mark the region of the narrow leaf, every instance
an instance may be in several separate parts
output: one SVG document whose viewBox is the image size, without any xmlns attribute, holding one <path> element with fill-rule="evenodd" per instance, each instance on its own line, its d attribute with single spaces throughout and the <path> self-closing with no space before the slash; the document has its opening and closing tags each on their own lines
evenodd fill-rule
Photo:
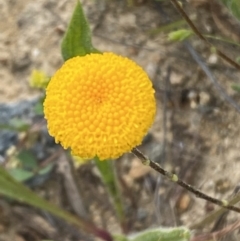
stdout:
<svg viewBox="0 0 240 241">
<path fill-rule="evenodd" d="M 20 182 L 22 182 L 26 181 L 34 176 L 34 173 L 20 168 L 13 168 L 15 169 L 10 169 L 9 172 L 14 178 L 16 180 Z"/>
<path fill-rule="evenodd" d="M 43 115 L 43 103 L 45 99 L 45 96 L 44 96 L 42 97 L 41 97 L 37 103 L 35 105 L 33 109 L 34 113 L 37 115 Z"/>
<path fill-rule="evenodd" d="M 240 0 L 221 0 L 224 5 L 228 8 L 234 17 L 240 21 Z"/>
<path fill-rule="evenodd" d="M 14 118 L 9 121 L 9 123 L 3 124 L 0 123 L 0 130 L 4 129 L 14 131 L 20 132 L 22 131 L 26 131 L 28 130 L 30 125 L 28 124 L 30 123 L 25 122 L 25 121 L 18 118 Z"/>
<path fill-rule="evenodd" d="M 55 164 L 51 163 L 50 164 L 38 171 L 37 174 L 42 175 L 44 175 L 48 173 L 53 169 L 54 165 Z"/>
<path fill-rule="evenodd" d="M 37 161 L 35 157 L 30 151 L 26 150 L 21 150 L 17 156 L 17 160 L 18 158 L 21 164 L 23 169 L 30 169 L 32 170 L 37 167 Z"/>
<path fill-rule="evenodd" d="M 39 103 L 38 101 L 34 107 L 34 109 L 33 109 L 35 114 L 38 115 L 43 115 L 44 111 L 43 113 L 43 103 L 42 102 L 44 101 L 40 100 Z"/>
<path fill-rule="evenodd" d="M 232 0 L 232 3 L 230 8 L 232 12 L 232 13 L 240 22 L 240 1 L 238 0 Z"/>
<path fill-rule="evenodd" d="M 66 61 L 70 58 L 77 56 L 83 56 L 90 53 L 101 53 L 93 47 L 91 41 L 91 33 L 89 25 L 86 19 L 81 5 L 79 1 L 77 1 L 77 4 L 73 13 L 70 23 L 66 32 L 63 39 L 62 44 L 61 46 L 63 59 Z"/>
<path fill-rule="evenodd" d="M 36 194 L 26 187 L 12 178 L 11 175 L 6 172 L 3 167 L 0 166 L 0 194 L 4 195 L 5 196 L 16 200 L 33 206 L 49 212 L 50 213 L 58 217 L 63 219 L 68 222 L 77 226 L 88 232 L 93 233 L 96 231 L 95 227 L 83 220 L 61 209 L 53 204 L 52 204 L 38 196 Z"/>
<path fill-rule="evenodd" d="M 240 85 L 232 85 L 232 87 L 231 85 L 232 89 L 238 92 L 240 92 Z"/>
</svg>

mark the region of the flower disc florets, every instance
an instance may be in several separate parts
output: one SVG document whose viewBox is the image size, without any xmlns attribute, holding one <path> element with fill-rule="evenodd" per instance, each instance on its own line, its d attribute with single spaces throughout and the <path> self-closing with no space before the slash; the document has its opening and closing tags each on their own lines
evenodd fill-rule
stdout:
<svg viewBox="0 0 240 241">
<path fill-rule="evenodd" d="M 112 158 L 116 158 L 127 152 L 131 151 L 135 146 L 139 145 L 153 122 L 156 110 L 156 106 L 152 84 L 147 75 L 142 68 L 131 60 L 111 53 L 106 53 L 102 54 L 90 54 L 83 57 L 75 57 L 66 61 L 62 67 L 57 71 L 50 81 L 46 91 L 46 98 L 44 104 L 44 110 L 48 125 L 49 133 L 55 137 L 56 142 L 60 142 L 64 148 L 70 147 L 74 155 L 84 158 L 92 158 L 96 156 L 102 160 Z"/>
</svg>

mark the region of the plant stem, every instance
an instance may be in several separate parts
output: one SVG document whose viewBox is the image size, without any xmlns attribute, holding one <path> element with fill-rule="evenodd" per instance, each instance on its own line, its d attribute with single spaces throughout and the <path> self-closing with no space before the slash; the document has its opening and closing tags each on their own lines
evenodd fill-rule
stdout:
<svg viewBox="0 0 240 241">
<path fill-rule="evenodd" d="M 136 148 L 135 147 L 132 151 L 132 153 L 140 159 L 144 165 L 151 167 L 153 169 L 169 179 L 170 180 L 176 183 L 187 190 L 194 194 L 199 198 L 203 199 L 217 205 L 236 212 L 240 213 L 240 208 L 235 206 L 230 205 L 228 201 L 226 200 L 220 200 L 210 196 L 202 192 L 198 189 L 186 183 L 180 179 L 179 179 L 177 175 L 167 171 L 161 167 L 158 163 L 152 161 L 143 154 Z"/>
<path fill-rule="evenodd" d="M 124 232 L 125 226 L 125 216 L 124 209 L 121 197 L 121 194 L 117 177 L 114 167 L 114 163 L 110 160 L 101 161 L 97 158 L 94 158 L 95 163 L 98 169 L 101 174 L 103 182 L 104 183 L 111 198 L 117 215 L 122 227 L 122 228 Z"/>
<path fill-rule="evenodd" d="M 235 45 L 240 47 L 240 44 L 230 39 L 228 39 L 217 36 L 210 35 L 204 34 L 204 37 L 216 40 L 230 44 Z"/>
<path fill-rule="evenodd" d="M 225 212 L 227 212 L 228 211 L 224 208 L 220 208 L 220 209 L 214 211 L 210 213 L 210 214 L 203 218 L 203 220 L 202 220 L 197 223 L 193 224 L 189 227 L 191 230 L 194 229 L 199 229 L 209 225 L 214 221 L 221 215 Z M 229 204 L 233 205 L 239 202 L 240 200 L 240 195 L 236 194 L 229 202 Z"/>
</svg>

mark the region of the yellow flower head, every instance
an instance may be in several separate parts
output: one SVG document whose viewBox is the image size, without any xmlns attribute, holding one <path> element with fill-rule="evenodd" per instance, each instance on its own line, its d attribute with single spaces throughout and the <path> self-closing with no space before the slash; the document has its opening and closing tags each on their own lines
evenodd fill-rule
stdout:
<svg viewBox="0 0 240 241">
<path fill-rule="evenodd" d="M 105 53 L 101 54 L 91 54 L 81 57 L 75 57 L 66 61 L 51 79 L 46 90 L 46 98 L 44 104 L 45 117 L 48 123 L 48 127 L 50 135 L 54 136 L 56 141 L 61 143 L 64 148 L 71 147 L 73 154 L 88 159 L 97 156 L 102 160 L 112 158 L 116 158 L 127 152 L 131 151 L 135 146 L 141 144 L 143 138 L 152 124 L 155 116 L 156 106 L 152 84 L 147 75 L 142 68 L 130 59 L 110 53 Z"/>
</svg>

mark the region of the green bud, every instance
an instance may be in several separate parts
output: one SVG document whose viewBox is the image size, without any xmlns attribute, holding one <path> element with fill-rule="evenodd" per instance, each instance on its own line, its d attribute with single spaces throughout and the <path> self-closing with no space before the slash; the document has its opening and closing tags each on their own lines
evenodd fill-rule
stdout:
<svg viewBox="0 0 240 241">
<path fill-rule="evenodd" d="M 181 30 L 177 30 L 169 33 L 168 36 L 168 40 L 173 41 L 182 41 L 186 39 L 192 35 L 194 33 L 190 30 L 184 29 L 179 29 Z"/>
</svg>

